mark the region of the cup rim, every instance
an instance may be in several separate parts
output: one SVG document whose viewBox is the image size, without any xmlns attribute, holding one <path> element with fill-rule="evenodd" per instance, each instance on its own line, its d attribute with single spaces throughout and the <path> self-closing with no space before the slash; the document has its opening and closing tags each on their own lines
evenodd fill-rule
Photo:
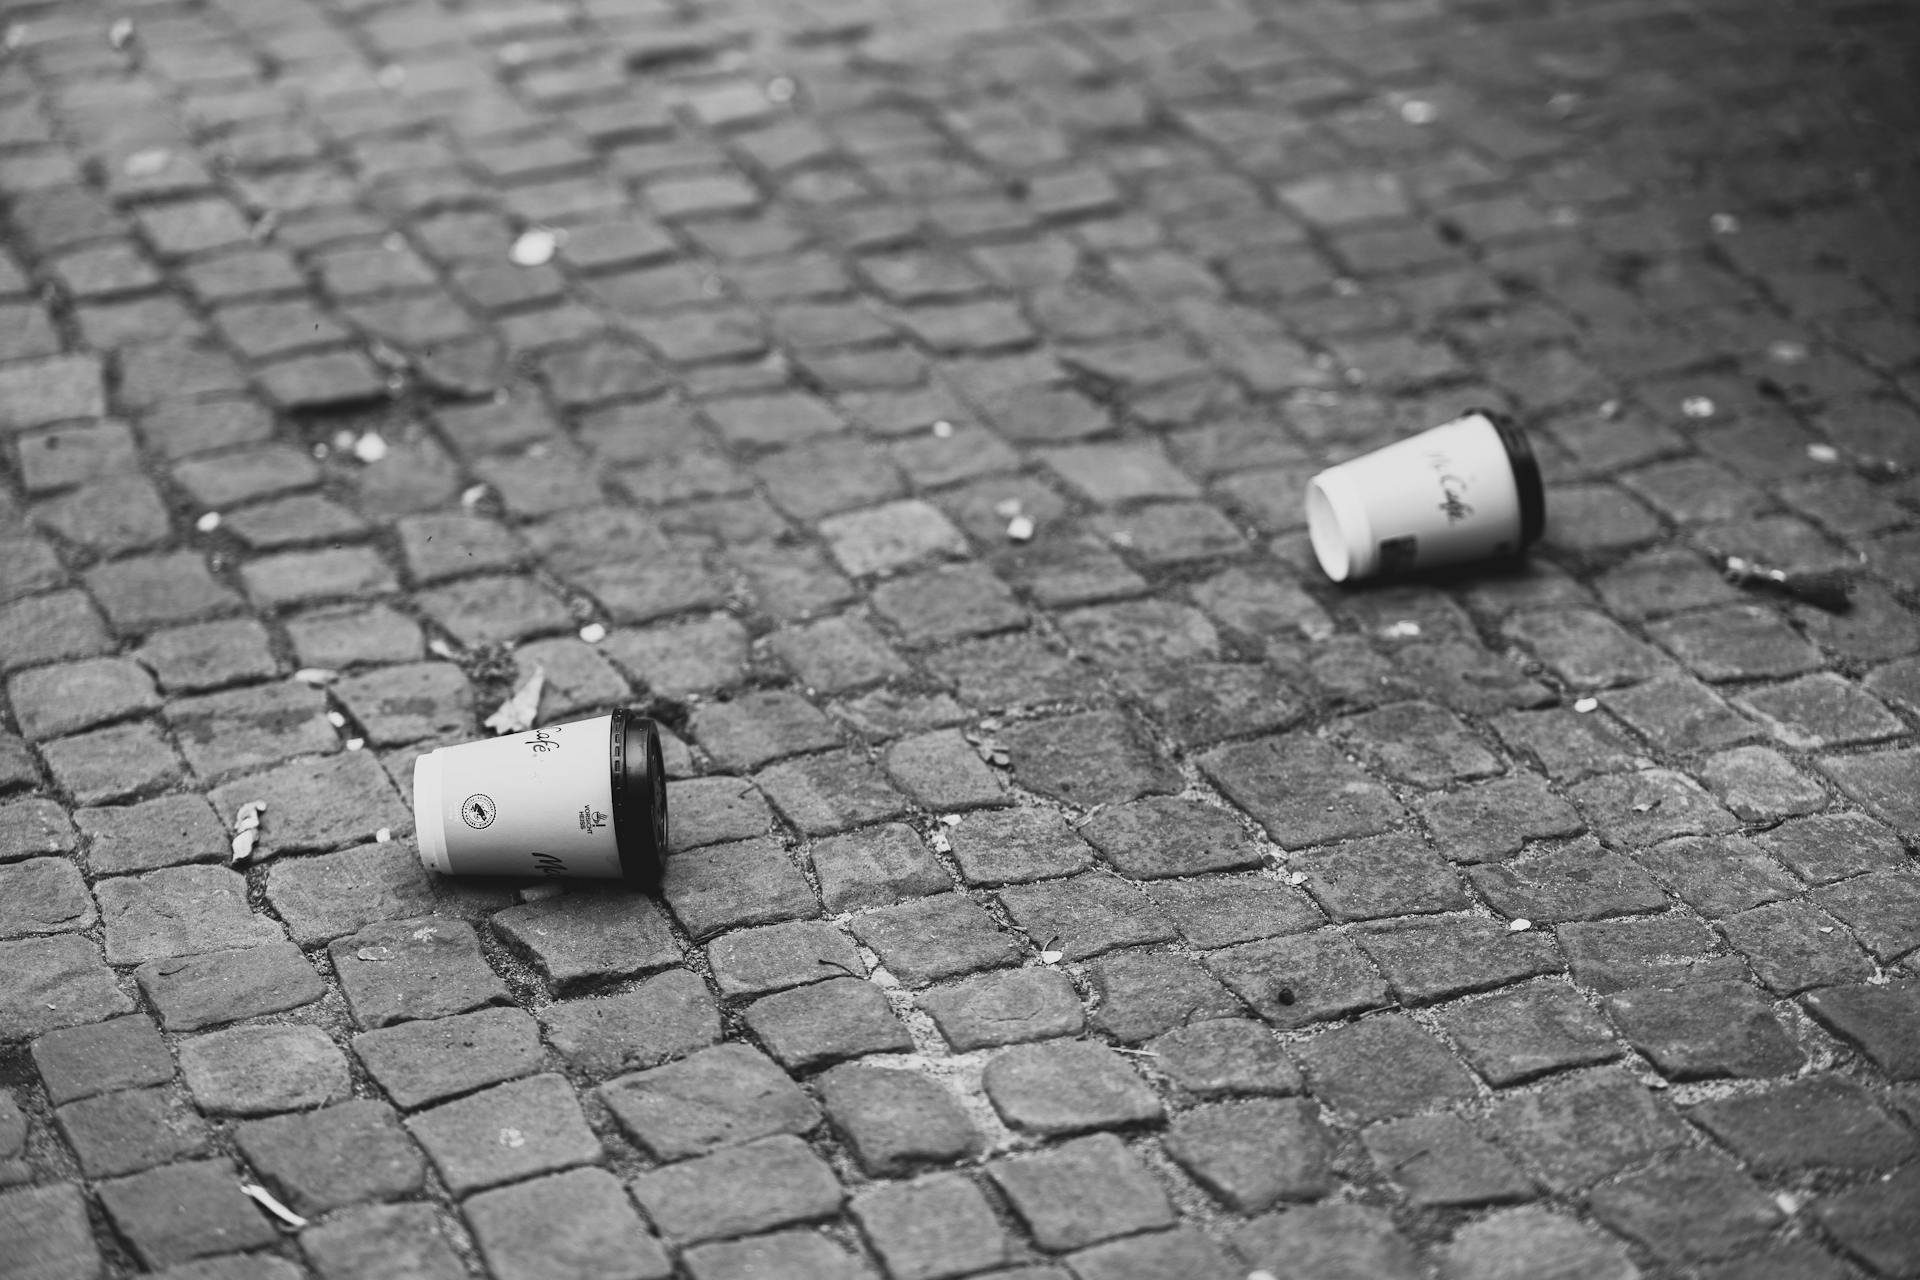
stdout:
<svg viewBox="0 0 1920 1280">
<path fill-rule="evenodd" d="M 627 709 L 613 711 L 609 731 L 611 813 L 615 842 L 623 879 L 640 886 L 654 886 L 662 880 L 668 841 L 668 810 L 663 752 L 656 722 Z"/>
</svg>

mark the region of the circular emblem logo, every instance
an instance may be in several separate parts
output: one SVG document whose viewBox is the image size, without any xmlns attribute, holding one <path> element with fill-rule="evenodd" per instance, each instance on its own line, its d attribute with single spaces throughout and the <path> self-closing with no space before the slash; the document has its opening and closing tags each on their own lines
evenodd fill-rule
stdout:
<svg viewBox="0 0 1920 1280">
<path fill-rule="evenodd" d="M 461 812 L 464 820 L 471 828 L 483 829 L 491 825 L 497 815 L 497 806 L 490 796 L 478 793 L 468 797 L 463 803 Z"/>
</svg>

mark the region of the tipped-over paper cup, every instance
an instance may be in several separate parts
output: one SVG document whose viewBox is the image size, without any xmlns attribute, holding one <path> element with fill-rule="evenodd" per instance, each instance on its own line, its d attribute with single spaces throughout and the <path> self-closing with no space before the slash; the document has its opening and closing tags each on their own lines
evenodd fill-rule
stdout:
<svg viewBox="0 0 1920 1280">
<path fill-rule="evenodd" d="M 652 721 L 624 710 L 604 716 L 439 749 L 417 758 L 412 789 L 420 859 L 427 868 L 446 874 L 618 878 L 649 887 L 659 882 L 668 841 L 665 773 L 658 730 Z"/>
<path fill-rule="evenodd" d="M 1545 521 L 1544 491 L 1537 462 L 1522 431 L 1502 415 L 1474 409 L 1452 421 L 1319 473 L 1309 484 L 1306 507 L 1311 544 L 1322 569 L 1336 583 L 1456 563 L 1517 555 L 1540 537 Z"/>
</svg>

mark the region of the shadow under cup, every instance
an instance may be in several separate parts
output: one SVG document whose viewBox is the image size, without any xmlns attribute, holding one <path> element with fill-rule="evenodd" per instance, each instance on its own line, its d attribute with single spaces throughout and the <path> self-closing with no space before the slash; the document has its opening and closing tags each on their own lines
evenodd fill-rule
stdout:
<svg viewBox="0 0 1920 1280">
<path fill-rule="evenodd" d="M 652 720 L 624 710 L 610 715 L 442 748 L 421 756 L 414 765 L 413 796 L 420 860 L 427 868 L 444 874 L 619 879 L 647 888 L 660 884 L 668 842 L 666 782 L 659 732 Z"/>
</svg>

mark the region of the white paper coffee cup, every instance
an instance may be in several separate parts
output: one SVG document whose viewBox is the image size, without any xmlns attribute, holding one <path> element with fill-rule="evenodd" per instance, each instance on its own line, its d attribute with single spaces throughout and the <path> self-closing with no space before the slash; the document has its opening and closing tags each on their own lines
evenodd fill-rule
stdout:
<svg viewBox="0 0 1920 1280">
<path fill-rule="evenodd" d="M 550 726 L 499 738 L 439 748 L 418 758 L 414 766 L 413 797 L 420 860 L 425 867 L 444 874 L 618 878 L 649 887 L 659 883 L 668 842 L 665 774 L 658 730 L 652 721 L 624 710 L 608 716 Z"/>
<path fill-rule="evenodd" d="M 1545 520 L 1544 490 L 1537 462 L 1522 431 L 1507 418 L 1486 410 L 1471 410 L 1457 419 L 1319 473 L 1309 484 L 1306 504 L 1310 542 L 1323 571 L 1335 582 L 1415 571 L 1460 562 L 1517 555 L 1541 536 Z"/>
</svg>

